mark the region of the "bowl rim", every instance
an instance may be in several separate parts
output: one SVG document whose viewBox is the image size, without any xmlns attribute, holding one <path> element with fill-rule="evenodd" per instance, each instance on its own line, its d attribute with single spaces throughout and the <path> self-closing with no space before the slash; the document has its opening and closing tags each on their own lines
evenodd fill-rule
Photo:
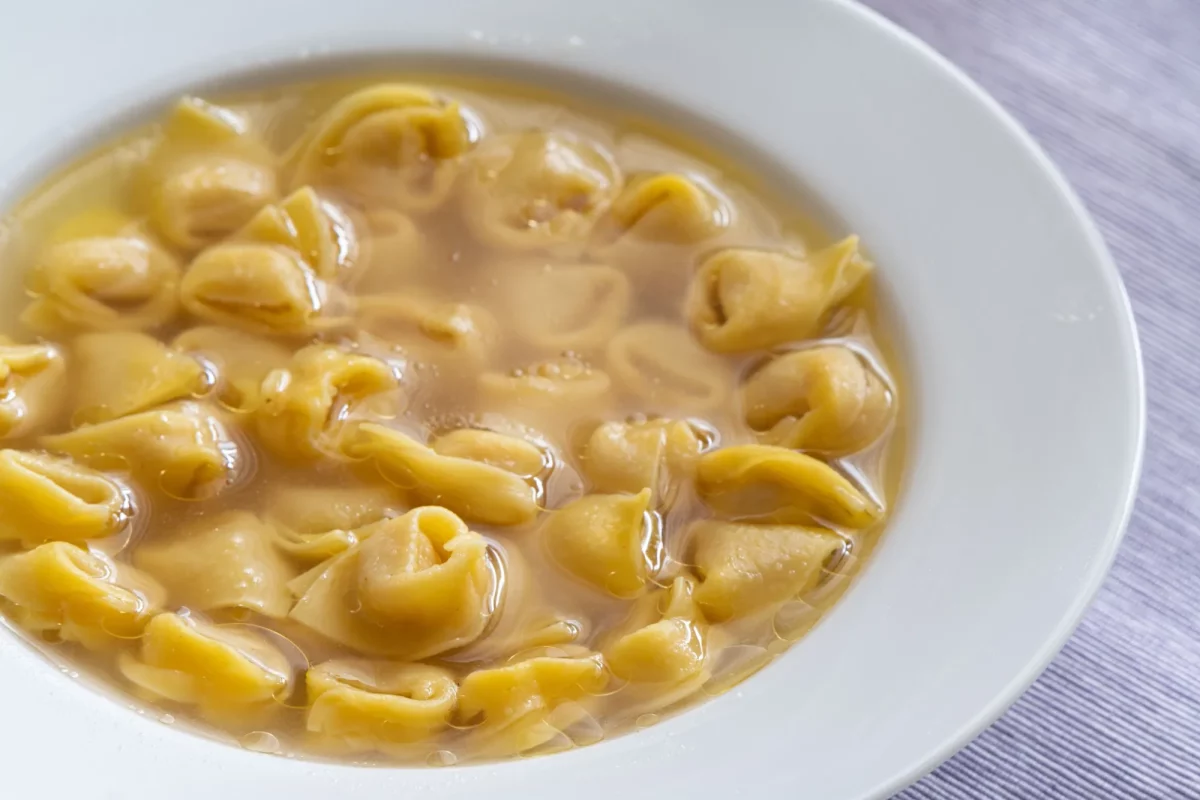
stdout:
<svg viewBox="0 0 1200 800">
<path fill-rule="evenodd" d="M 972 102 L 981 106 L 1050 181 L 1057 196 L 1069 205 L 1072 217 L 1086 241 L 1094 264 L 1114 305 L 1123 337 L 1129 341 L 1131 362 L 1123 365 L 1130 373 L 1134 419 L 1129 430 L 1131 459 L 1124 467 L 1123 492 L 1102 543 L 1091 562 L 1085 582 L 1069 607 L 1060 616 L 1052 633 L 987 706 L 979 710 L 918 763 L 879 782 L 862 797 L 884 797 L 912 783 L 971 740 L 1009 708 L 1048 665 L 1075 630 L 1103 582 L 1114 559 L 1133 510 L 1144 455 L 1146 418 L 1145 381 L 1135 318 L 1118 270 L 1092 218 L 1056 166 L 1014 118 L 962 71 L 915 36 L 873 10 L 850 0 L 810 0 L 810 5 L 853 16 L 860 23 L 892 39 L 931 64 L 971 95 Z M 71 142 L 46 148 L 40 140 L 27 142 L 28 151 L 11 158 L 0 157 L 0 193 L 7 195 L 27 185 L 32 176 L 45 174 L 47 164 L 62 164 L 64 152 L 79 152 L 80 146 L 106 134 L 132 117 L 142 115 L 150 103 L 138 99 L 127 113 L 119 115 L 98 114 L 106 123 Z M 319 64 L 322 53 L 301 54 L 299 62 L 282 60 L 283 48 L 266 48 L 275 54 L 259 59 L 248 55 L 235 72 L 271 67 L 288 68 L 304 62 Z M 183 64 L 181 74 L 195 73 L 196 64 Z M 22 169 L 9 168 L 14 163 L 23 163 Z M 0 655 L 10 648 L 0 643 Z M 870 568 L 862 580 L 870 580 Z M 21 11 L 32 17 L 35 11 Z"/>
</svg>

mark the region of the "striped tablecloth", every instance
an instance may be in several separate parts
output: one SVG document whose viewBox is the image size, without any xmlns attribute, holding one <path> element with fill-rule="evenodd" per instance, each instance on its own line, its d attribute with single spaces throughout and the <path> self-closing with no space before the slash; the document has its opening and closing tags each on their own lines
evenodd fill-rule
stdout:
<svg viewBox="0 0 1200 800">
<path fill-rule="evenodd" d="M 864 0 L 879 11 L 920 36 L 968 72 L 1024 124 L 1060 166 L 1094 214 L 1123 273 L 1137 317 L 1146 365 L 1149 424 L 1144 476 L 1131 527 L 1110 577 L 1066 649 L 1013 708 L 973 743 L 918 784 L 897 796 L 903 800 L 1005 798 L 1123 799 L 1128 798 L 1200 798 L 1200 0 Z"/>
</svg>

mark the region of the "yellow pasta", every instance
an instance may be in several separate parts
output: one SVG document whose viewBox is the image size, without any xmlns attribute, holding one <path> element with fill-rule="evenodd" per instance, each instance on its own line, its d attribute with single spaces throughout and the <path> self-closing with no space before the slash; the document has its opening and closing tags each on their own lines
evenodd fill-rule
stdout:
<svg viewBox="0 0 1200 800">
<path fill-rule="evenodd" d="M 69 334 L 83 330 L 149 330 L 163 325 L 175 318 L 179 305 L 180 266 L 174 257 L 145 239 L 131 235 L 74 239 L 54 245 L 44 252 L 27 277 L 27 287 L 34 299 L 21 315 L 21 322 L 35 332 L 49 336 Z"/>
<path fill-rule="evenodd" d="M 483 372 L 478 379 L 478 386 L 482 402 L 486 407 L 511 413 L 534 423 L 546 420 L 546 414 L 570 414 L 574 408 L 584 405 L 601 409 L 605 408 L 611 389 L 611 381 L 608 374 L 575 355 L 566 355 L 533 363 L 529 366 L 504 373 L 498 372 Z"/>
<path fill-rule="evenodd" d="M 405 659 L 424 658 L 467 643 L 478 637 L 487 624 L 493 585 L 486 540 L 468 529 L 465 523 L 447 509 L 428 505 L 382 523 L 370 537 L 317 568 L 318 572 L 291 612 L 291 617 L 328 638 L 366 654 Z"/>
<path fill-rule="evenodd" d="M 160 490 L 175 498 L 194 499 L 218 494 L 235 480 L 240 459 L 238 448 L 220 418 L 204 405 L 186 402 L 174 406 L 131 415 L 114 420 L 81 427 L 69 432 L 43 437 L 41 441 L 50 450 L 70 455 L 84 463 L 98 466 L 117 465 L 128 470 L 149 490 Z"/>
<path fill-rule="evenodd" d="M 600 232 L 600 247 L 617 245 L 614 253 L 628 252 L 645 243 L 680 245 L 696 244 L 720 235 L 730 224 L 732 213 L 728 201 L 711 188 L 692 177 L 676 173 L 641 174 L 632 178 L 615 200 Z"/>
<path fill-rule="evenodd" d="M 46 344 L 16 345 L 6 337 L 0 337 L 0 439 L 22 435 L 39 426 L 53 416 L 61 404 L 61 394 L 66 382 L 66 366 L 63 356 L 56 347 Z"/>
<path fill-rule="evenodd" d="M 274 157 L 252 133 L 246 120 L 232 111 L 189 96 L 178 103 L 164 127 L 162 138 L 144 166 L 142 180 L 149 207 L 149 218 L 157 233 L 173 245 L 187 251 L 196 251 L 236 231 L 261 208 L 278 196 Z"/>
<path fill-rule="evenodd" d="M 649 488 L 658 500 L 670 496 L 674 480 L 690 471 L 695 460 L 706 445 L 694 426 L 686 421 L 659 418 L 641 421 L 603 423 L 591 434 L 580 457 L 583 472 L 591 482 L 594 491 L 612 493 L 636 493 Z"/>
<path fill-rule="evenodd" d="M 741 616 L 804 594 L 816 585 L 826 562 L 844 547 L 843 539 L 823 529 L 788 525 L 759 525 L 708 520 L 696 523 L 690 533 L 694 544 L 694 560 L 701 582 L 695 593 L 695 599 L 710 619 L 722 620 Z"/>
<path fill-rule="evenodd" d="M 724 404 L 729 397 L 732 378 L 730 369 L 722 360 L 701 348 L 684 328 L 664 322 L 642 322 L 623 328 L 609 341 L 606 352 L 606 367 L 623 391 L 649 406 L 649 410 L 676 411 L 681 409 L 698 412 L 710 411 Z"/>
<path fill-rule="evenodd" d="M 362 269 L 354 278 L 354 289 L 363 294 L 378 294 L 410 287 L 413 280 L 428 278 L 432 270 L 430 247 L 426 236 L 409 215 L 402 212 L 385 208 L 374 208 L 361 213 L 363 234 L 360 243 Z"/>
<path fill-rule="evenodd" d="M 508 318 L 517 333 L 525 343 L 540 350 L 556 352 L 597 350 L 602 347 L 620 326 L 627 314 L 631 303 L 631 286 L 628 278 L 616 268 L 599 264 L 529 264 L 511 268 L 505 277 L 502 295 Z"/>
<path fill-rule="evenodd" d="M 700 456 L 696 465 L 696 488 L 706 503 L 722 514 L 741 517 L 758 517 L 784 521 L 816 520 L 851 528 L 863 528 L 875 522 L 883 511 L 856 486 L 831 467 L 812 457 L 784 448 L 762 445 L 741 445 L 718 449 Z"/>
<path fill-rule="evenodd" d="M 533 520 L 539 509 L 540 497 L 537 488 L 528 478 L 490 464 L 468 458 L 443 455 L 398 431 L 372 423 L 364 423 L 357 427 L 357 436 L 347 443 L 347 452 L 354 457 L 371 459 L 385 479 L 423 502 L 440 504 L 467 520 L 497 525 L 515 525 Z"/>
<path fill-rule="evenodd" d="M 579 578 L 618 597 L 628 597 L 639 593 L 645 585 L 650 569 L 648 550 L 652 545 L 650 538 L 653 531 L 646 516 L 652 493 L 646 489 L 637 494 L 587 495 L 551 513 L 542 525 L 542 535 L 549 551 L 558 564 Z"/>
<path fill-rule="evenodd" d="M 18 540 L 29 543 L 59 540 L 76 542 L 115 535 L 125 527 L 134 511 L 133 498 L 127 488 L 114 478 L 76 463 L 70 459 L 30 452 L 0 449 L 0 540 Z"/>
<path fill-rule="evenodd" d="M 270 494 L 266 504 L 266 518 L 278 547 L 296 560 L 305 563 L 316 563 L 340 554 L 358 542 L 365 532 L 380 521 L 397 515 L 405 507 L 397 498 L 395 489 L 387 486 L 358 486 L 354 487 L 309 485 L 281 487 Z"/>
<path fill-rule="evenodd" d="M 355 751 L 386 750 L 391 746 L 429 739 L 447 728 L 456 704 L 458 686 L 452 674 L 443 669 L 422 664 L 398 664 L 393 662 L 341 659 L 323 663 L 309 669 L 306 678 L 309 706 L 306 722 L 308 732 L 332 739 Z"/>
<path fill-rule="evenodd" d="M 827 346 L 787 353 L 776 357 L 748 379 L 742 389 L 742 403 L 747 423 L 760 434 L 764 443 L 837 455 L 861 450 L 882 435 L 892 417 L 892 396 L 888 387 L 860 356 L 844 346 Z"/>
<path fill-rule="evenodd" d="M 611 155 L 600 146 L 564 132 L 530 131 L 518 134 L 492 137 L 484 141 L 474 154 L 463 185 L 465 220 L 477 239 L 488 246 L 515 251 L 547 250 L 568 253 L 582 251 L 596 219 L 606 210 L 621 187 L 621 173 Z"/>
<path fill-rule="evenodd" d="M 200 319 L 258 334 L 295 336 L 310 335 L 338 324 L 336 296 L 325 282 L 321 281 L 295 250 L 275 245 L 235 243 L 216 246 L 200 254 L 191 264 L 180 285 L 180 298 L 186 310 Z"/>
<path fill-rule="evenodd" d="M 817 335 L 829 312 L 855 290 L 873 268 L 858 252 L 858 238 L 851 236 L 808 257 L 800 258 L 765 250 L 731 249 L 720 251 L 705 260 L 694 280 L 687 301 L 687 311 L 693 330 L 706 347 L 716 352 L 744 352 L 807 339 Z"/>
<path fill-rule="evenodd" d="M 359 236 L 349 216 L 340 208 L 329 200 L 321 197 L 310 187 L 304 186 L 276 204 L 267 205 L 256 214 L 238 234 L 239 239 L 282 246 L 296 252 L 319 279 L 329 281 L 337 280 L 357 267 L 360 255 Z"/>
<path fill-rule="evenodd" d="M 504 666 L 472 672 L 463 680 L 459 689 L 457 713 L 461 721 L 478 725 L 472 733 L 480 739 L 483 752 L 495 756 L 526 752 L 545 743 L 559 732 L 554 719 L 555 712 L 603 691 L 607 684 L 602 658 L 585 652 L 577 655 L 536 656 Z"/>
<path fill-rule="evenodd" d="M 292 352 L 277 342 L 234 329 L 217 326 L 199 326 L 188 329 L 175 338 L 173 346 L 176 350 L 197 355 L 214 368 L 216 382 L 213 391 L 217 399 L 228 408 L 242 411 L 249 410 L 257 404 L 264 377 L 274 369 L 286 366 L 291 360 Z"/>
<path fill-rule="evenodd" d="M 523 438 L 517 436 L 484 429 L 466 428 L 451 431 L 435 438 L 430 444 L 430 448 L 440 456 L 467 459 L 495 467 L 525 478 L 533 478 L 548 470 L 552 457 L 546 450 Z"/>
<path fill-rule="evenodd" d="M 444 203 L 450 195 L 459 171 L 459 159 L 472 147 L 475 131 L 459 103 L 440 97 L 424 87 L 401 84 L 378 84 L 345 97 L 326 113 L 299 145 L 291 180 L 293 185 L 333 186 L 364 203 L 373 203 L 413 212 L 430 212 Z"/>
<path fill-rule="evenodd" d="M 642 609 L 634 617 L 635 627 L 605 649 L 604 656 L 609 669 L 619 678 L 636 683 L 658 683 L 677 684 L 698 674 L 704 668 L 706 657 L 706 622 L 693 597 L 695 588 L 690 578 L 676 578 L 668 590 L 648 595 Z"/>
<path fill-rule="evenodd" d="M 357 415 L 368 413 L 373 401 L 377 412 L 390 415 L 399 409 L 400 400 L 396 368 L 380 360 L 327 345 L 312 345 L 296 353 L 289 368 L 272 371 L 264 380 L 254 414 L 255 429 L 261 442 L 276 454 L 296 460 L 312 459 L 323 453 L 336 451 L 343 425 Z"/>
<path fill-rule="evenodd" d="M 155 581 L 132 567 L 114 562 L 101 555 L 66 542 L 48 542 L 27 552 L 0 557 L 0 595 L 14 611 L 15 620 L 28 630 L 56 635 L 63 640 L 78 642 L 90 649 L 106 649 L 139 636 L 153 614 L 161 607 L 165 592 Z"/>
<path fill-rule="evenodd" d="M 362 332 L 398 348 L 417 363 L 458 370 L 477 369 L 487 358 L 497 339 L 497 326 L 490 312 L 475 305 L 439 301 L 421 293 L 408 292 L 401 294 L 363 296 L 358 299 L 356 321 Z"/>
<path fill-rule="evenodd" d="M 241 626 L 222 626 L 174 613 L 164 613 L 153 618 L 146 627 L 137 657 L 123 652 L 118 659 L 119 670 L 128 680 L 150 697 L 197 707 L 206 717 L 251 720 L 261 719 L 280 709 L 291 687 L 293 669 L 283 654 L 264 638 Z"/>
<path fill-rule="evenodd" d="M 209 385 L 203 365 L 186 354 L 169 348 L 153 337 L 136 331 L 83 334 L 75 341 L 72 354 L 75 362 L 77 402 L 72 420 L 77 424 L 107 421 L 202 393 Z"/>
<path fill-rule="evenodd" d="M 294 574 L 273 546 L 273 537 L 269 528 L 253 514 L 245 511 L 227 511 L 211 517 L 201 517 L 166 538 L 158 537 L 140 546 L 134 554 L 134 565 L 170 588 L 170 599 L 173 604 L 197 611 L 238 608 L 257 612 L 270 617 L 285 617 L 293 602 L 286 585 Z"/>
</svg>

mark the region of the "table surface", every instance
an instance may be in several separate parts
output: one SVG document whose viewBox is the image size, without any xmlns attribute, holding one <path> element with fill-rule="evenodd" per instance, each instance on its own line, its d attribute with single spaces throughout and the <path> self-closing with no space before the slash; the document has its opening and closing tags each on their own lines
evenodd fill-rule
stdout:
<svg viewBox="0 0 1200 800">
<path fill-rule="evenodd" d="M 955 757 L 899 796 L 900 800 L 1007 798 L 1103 799 L 1200 797 L 1200 0 L 864 0 L 868 4 L 924 39 L 973 77 L 1027 127 L 1065 173 L 1095 217 L 1123 274 L 1137 318 L 1146 367 L 1148 418 L 1145 469 L 1132 523 L 1113 569 L 1095 603 L 1061 654 L 1010 711 Z"/>
</svg>

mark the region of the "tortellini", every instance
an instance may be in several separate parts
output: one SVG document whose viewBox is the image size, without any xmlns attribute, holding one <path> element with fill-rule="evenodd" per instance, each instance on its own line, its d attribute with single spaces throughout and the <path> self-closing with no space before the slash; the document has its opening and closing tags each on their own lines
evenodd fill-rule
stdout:
<svg viewBox="0 0 1200 800">
<path fill-rule="evenodd" d="M 257 403 L 264 378 L 274 369 L 286 366 L 291 360 L 292 352 L 277 342 L 237 330 L 218 326 L 198 326 L 184 331 L 172 343 L 176 350 L 198 356 L 215 368 L 215 385 L 212 389 L 217 399 L 228 408 L 243 411 L 249 410 Z"/>
<path fill-rule="evenodd" d="M 29 543 L 53 540 L 74 541 L 102 538 L 116 534 L 126 526 L 135 510 L 131 492 L 114 478 L 76 463 L 72 459 L 14 450 L 0 450 L 0 540 L 18 540 Z"/>
<path fill-rule="evenodd" d="M 358 542 L 360 537 L 373 528 L 373 524 L 393 516 L 402 508 L 396 497 L 395 490 L 387 486 L 359 486 L 353 487 L 314 485 L 301 485 L 281 488 L 272 493 L 267 502 L 267 521 L 270 525 L 278 547 L 296 560 L 307 563 L 316 563 L 340 554 Z"/>
<path fill-rule="evenodd" d="M 27 288 L 34 298 L 21 315 L 21 321 L 36 333 L 51 336 L 82 331 L 145 330 L 159 327 L 174 319 L 179 307 L 180 266 L 173 256 L 143 238 L 130 235 L 73 239 L 51 246 L 41 257 L 27 277 Z"/>
<path fill-rule="evenodd" d="M 106 649 L 139 636 L 164 599 L 164 591 L 155 581 L 132 567 L 114 562 L 103 556 L 66 542 L 48 542 L 26 552 L 0 557 L 0 595 L 15 610 L 14 617 L 25 629 L 55 635 L 65 641 L 76 641 L 91 649 Z"/>
<path fill-rule="evenodd" d="M 827 561 L 844 547 L 843 540 L 831 532 L 817 528 L 788 525 L 761 525 L 707 520 L 695 524 L 690 532 L 694 545 L 693 557 L 701 582 L 695 593 L 695 599 L 710 619 L 721 620 L 744 615 L 803 594 L 815 586 Z"/>
<path fill-rule="evenodd" d="M 200 319 L 258 334 L 294 336 L 310 335 L 338 324 L 337 307 L 340 299 L 329 285 L 319 278 L 296 251 L 282 246 L 246 243 L 229 243 L 210 248 L 199 255 L 191 264 L 180 285 L 180 298 L 186 310 Z"/>
<path fill-rule="evenodd" d="M 497 756 L 526 752 L 541 745 L 558 734 L 554 712 L 568 706 L 604 691 L 608 681 L 600 656 L 585 653 L 536 656 L 503 666 L 473 672 L 466 676 L 459 689 L 457 714 L 462 722 L 479 725 L 474 734 L 485 740 L 482 746 L 484 752 Z M 558 724 L 570 722 L 570 715 Z"/>
<path fill-rule="evenodd" d="M 330 639 L 366 654 L 403 659 L 422 659 L 475 640 L 487 625 L 495 586 L 487 542 L 447 509 L 432 506 L 418 508 L 381 524 L 371 536 L 317 568 L 290 616 Z"/>
<path fill-rule="evenodd" d="M 354 289 L 361 294 L 378 294 L 410 287 L 414 280 L 427 278 L 432 269 L 429 240 L 412 218 L 402 212 L 384 208 L 376 208 L 361 213 L 363 234 L 360 243 L 362 269 L 354 277 Z"/>
<path fill-rule="evenodd" d="M 161 140 L 147 162 L 143 177 L 149 198 L 149 217 L 157 232 L 171 244 L 186 251 L 196 251 L 232 233 L 244 225 L 263 206 L 277 197 L 274 157 L 250 131 L 246 120 L 232 111 L 189 97 L 179 103 L 165 126 Z"/>
<path fill-rule="evenodd" d="M 701 456 L 696 463 L 696 488 L 706 503 L 720 513 L 742 517 L 757 517 L 788 522 L 812 519 L 850 528 L 863 528 L 872 524 L 881 516 L 882 510 L 875 501 L 830 466 L 814 458 L 785 448 L 762 445 L 739 445 L 714 450 Z"/>
<path fill-rule="evenodd" d="M 595 350 L 601 348 L 616 332 L 628 313 L 632 292 L 629 280 L 622 272 L 610 266 L 599 264 L 540 265 L 532 264 L 514 267 L 504 276 L 503 297 L 512 326 L 524 342 L 540 350 L 557 352 Z"/>
<path fill-rule="evenodd" d="M 441 668 L 420 664 L 400 664 L 385 661 L 335 660 L 320 664 L 308 670 L 306 681 L 309 704 L 306 727 L 309 732 L 341 743 L 356 751 L 386 750 L 390 747 L 429 739 L 448 728 L 456 704 L 458 685 L 451 673 Z"/>
<path fill-rule="evenodd" d="M 239 238 L 263 243 L 283 246 L 297 253 L 318 278 L 328 281 L 335 281 L 358 266 L 360 250 L 358 233 L 348 215 L 332 202 L 319 196 L 312 188 L 307 186 L 297 190 L 277 204 L 268 205 L 258 212 L 241 231 Z"/>
<path fill-rule="evenodd" d="M 458 175 L 460 158 L 471 148 L 476 135 L 475 124 L 456 101 L 445 99 L 422 87 L 402 84 L 379 84 L 349 95 L 331 108 L 299 146 L 292 175 L 292 185 L 333 186 L 364 203 L 376 203 L 406 211 L 429 212 L 443 204 L 450 195 Z"/>
<path fill-rule="evenodd" d="M 892 399 L 888 386 L 856 353 L 843 346 L 826 346 L 782 354 L 766 364 L 746 381 L 742 393 L 745 418 L 750 427 L 760 432 L 763 442 L 791 448 L 834 454 L 850 453 L 861 449 L 880 437 L 891 419 Z"/>
<path fill-rule="evenodd" d="M 846 299 L 870 273 L 872 266 L 859 254 L 857 237 L 851 236 L 814 254 L 802 258 L 770 251 L 734 248 L 720 251 L 704 260 L 692 284 L 687 301 L 687 312 L 693 329 L 706 348 L 721 353 L 743 352 L 770 347 L 816 336 L 831 309 Z"/>
<path fill-rule="evenodd" d="M 658 543 L 651 541 L 654 531 L 647 514 L 651 497 L 651 491 L 647 489 L 635 494 L 587 495 L 551 513 L 543 523 L 542 532 L 547 548 L 557 563 L 579 578 L 618 597 L 634 596 L 643 589 L 650 573 L 650 552 Z"/>
<path fill-rule="evenodd" d="M 677 173 L 640 174 L 632 178 L 616 198 L 600 231 L 602 248 L 607 246 L 617 253 L 636 252 L 643 244 L 694 245 L 718 236 L 731 225 L 732 210 L 727 200 L 715 190 L 693 177 Z"/>
<path fill-rule="evenodd" d="M 86 333 L 76 340 L 73 349 L 77 379 L 75 390 L 78 400 L 72 420 L 77 423 L 103 422 L 155 407 L 176 400 L 198 395 L 208 388 L 209 378 L 201 364 L 189 355 L 169 348 L 153 337 L 137 332 Z"/>
<path fill-rule="evenodd" d="M 253 514 L 245 511 L 226 511 L 212 517 L 201 517 L 165 539 L 157 538 L 138 547 L 134 555 L 134 565 L 170 588 L 170 598 L 173 603 L 197 611 L 238 608 L 257 612 L 270 617 L 285 617 L 293 603 L 287 585 L 293 574 L 273 545 L 273 537 L 268 527 Z"/>
<path fill-rule="evenodd" d="M 198 707 L 208 717 L 242 719 L 264 716 L 279 709 L 291 688 L 293 670 L 286 657 L 265 639 L 241 626 L 217 625 L 195 618 L 174 613 L 163 613 L 153 618 L 145 628 L 138 656 L 122 653 L 118 659 L 118 667 L 123 675 L 145 693 L 155 698 Z"/>
<path fill-rule="evenodd" d="M 695 589 L 693 582 L 681 576 L 674 581 L 664 598 L 653 595 L 647 598 L 653 601 L 655 611 L 665 600 L 660 619 L 646 620 L 608 646 L 604 652 L 606 662 L 611 672 L 619 678 L 636 683 L 679 683 L 695 676 L 704 668 L 707 655 L 706 642 L 706 622 L 693 597 Z"/>
<path fill-rule="evenodd" d="M 535 482 L 530 478 L 473 458 L 443 455 L 398 431 L 373 423 L 358 425 L 356 436 L 347 445 L 347 452 L 355 457 L 372 459 L 385 479 L 422 501 L 439 504 L 468 520 L 497 525 L 514 525 L 530 521 L 537 515 L 541 498 Z M 519 451 L 525 445 L 536 450 L 532 444 L 518 440 L 512 443 L 511 450 Z"/>
<path fill-rule="evenodd" d="M 497 338 L 497 325 L 490 312 L 478 306 L 462 303 L 445 302 L 417 293 L 407 292 L 402 294 L 363 296 L 357 300 L 357 323 L 363 332 L 388 344 L 396 346 L 420 364 L 453 369 L 477 369 L 484 361 L 494 346 Z"/>
<path fill-rule="evenodd" d="M 193 499 L 214 495 L 231 485 L 237 477 L 241 454 L 225 425 L 216 414 L 201 404 L 186 402 L 178 405 L 131 415 L 114 420 L 85 426 L 69 432 L 42 437 L 42 442 L 50 450 L 70 455 L 83 463 L 99 466 L 114 465 L 127 469 L 149 489 L 159 489 L 176 498 Z"/>
<path fill-rule="evenodd" d="M 261 442 L 277 454 L 299 460 L 312 459 L 324 452 L 337 450 L 337 437 L 343 424 L 374 401 L 378 401 L 378 412 L 394 412 L 399 404 L 397 371 L 394 367 L 378 359 L 327 345 L 312 345 L 296 353 L 290 368 L 273 371 L 265 378 L 254 413 L 255 427 Z"/>
<path fill-rule="evenodd" d="M 0 439 L 22 435 L 51 417 L 60 404 L 59 399 L 66 382 L 66 368 L 63 356 L 56 347 L 46 344 L 17 345 L 5 337 L 0 337 Z"/>
<path fill-rule="evenodd" d="M 695 460 L 707 445 L 707 436 L 698 431 L 694 425 L 684 420 L 650 419 L 637 421 L 603 423 L 591 434 L 581 455 L 582 468 L 595 491 L 613 493 L 637 493 L 645 489 L 651 489 L 657 499 L 670 494 L 673 480 L 691 470 Z"/>
<path fill-rule="evenodd" d="M 609 372 L 626 393 L 651 406 L 651 410 L 669 410 L 710 411 L 727 402 L 733 378 L 728 365 L 699 346 L 684 328 L 664 322 L 644 322 L 622 328 L 608 343 L 606 365 Z"/>
<path fill-rule="evenodd" d="M 478 381 L 481 398 L 486 405 L 496 409 L 513 412 L 518 416 L 531 417 L 531 423 L 543 419 L 546 412 L 569 413 L 580 405 L 603 408 L 611 392 L 611 381 L 607 373 L 575 355 L 569 354 L 533 363 L 527 367 L 515 369 L 507 373 L 487 372 L 480 374 Z"/>
<path fill-rule="evenodd" d="M 598 217 L 604 213 L 622 186 L 622 177 L 613 157 L 599 145 L 565 132 L 535 130 L 518 134 L 490 137 L 476 151 L 466 175 L 463 190 L 465 220 L 477 239 L 488 246 L 515 251 L 545 250 L 570 253 L 582 250 Z"/>
</svg>

